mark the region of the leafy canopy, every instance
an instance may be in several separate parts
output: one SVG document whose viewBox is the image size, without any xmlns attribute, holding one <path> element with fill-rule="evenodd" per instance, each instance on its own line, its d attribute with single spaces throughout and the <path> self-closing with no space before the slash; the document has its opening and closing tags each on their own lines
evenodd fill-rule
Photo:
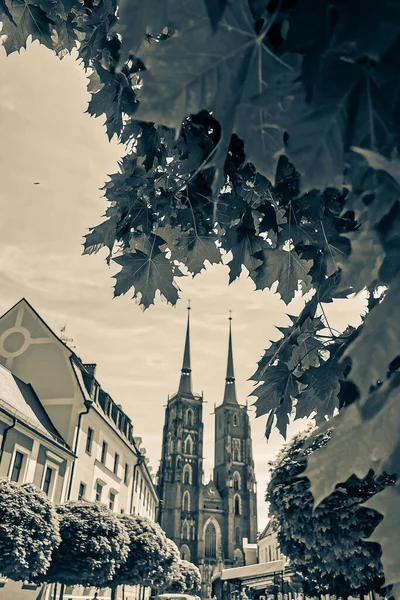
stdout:
<svg viewBox="0 0 400 600">
<path fill-rule="evenodd" d="M 200 591 L 201 585 L 201 575 L 199 569 L 191 562 L 178 558 L 173 564 L 166 581 L 163 591 L 167 593 L 195 593 Z"/>
<path fill-rule="evenodd" d="M 60 538 L 58 522 L 52 506 L 44 493 L 40 491 L 32 484 L 25 484 L 21 485 L 7 480 L 0 480 L 0 571 L 2 575 L 16 581 L 32 581 L 45 572 L 50 565 L 52 554 L 60 543 Z"/>
<path fill-rule="evenodd" d="M 121 268 L 116 276 L 115 295 L 130 292 L 145 309 L 152 304 L 158 293 L 172 303 L 178 301 L 181 274 L 196 275 L 209 264 L 228 261 L 230 282 L 246 272 L 260 290 L 276 285 L 283 302 L 290 303 L 296 293 L 311 292 L 311 298 L 289 327 L 282 329 L 282 339 L 269 345 L 254 376 L 257 415 L 267 415 L 266 436 L 275 424 L 284 436 L 293 409 L 297 418 L 315 413 L 320 424 L 339 409 L 331 443 L 313 456 L 307 469 L 318 501 L 353 473 L 366 478 L 370 467 L 399 466 L 398 434 L 390 424 L 398 422 L 398 379 L 400 326 L 397 297 L 400 286 L 400 172 L 398 154 L 400 146 L 399 54 L 400 50 L 400 4 L 396 1 L 285 0 L 281 2 L 253 0 L 187 1 L 95 0 L 1 0 L 0 9 L 6 53 L 25 47 L 29 34 L 62 56 L 74 46 L 89 74 L 89 115 L 102 116 L 109 137 L 117 136 L 126 147 L 126 155 L 103 189 L 108 203 L 104 220 L 87 234 L 83 252 L 89 254 L 107 248 L 107 261 Z M 374 534 L 382 544 L 386 583 L 400 585 L 399 523 L 390 521 L 389 514 L 399 495 L 398 485 L 375 496 L 381 513 L 387 515 Z M 333 331 L 325 316 L 325 304 L 367 289 L 369 306 L 359 327 L 341 332 Z M 359 441 L 372 440 L 363 455 Z M 358 435 L 349 434 L 352 423 Z"/>
<path fill-rule="evenodd" d="M 104 587 L 113 577 L 118 569 L 127 560 L 129 549 L 129 538 L 120 519 L 105 506 L 98 503 L 74 502 L 69 502 L 56 508 L 59 521 L 61 543 L 53 552 L 49 569 L 38 579 L 48 582 L 57 582 L 72 585 L 80 584 L 86 586 Z"/>
<path fill-rule="evenodd" d="M 129 537 L 129 550 L 127 558 L 117 569 L 110 584 L 114 587 L 120 584 L 137 585 L 159 585 L 163 583 L 170 569 L 175 557 L 167 543 L 167 539 L 161 527 L 146 517 L 135 515 L 125 515 L 119 518 Z"/>
<path fill-rule="evenodd" d="M 380 557 L 381 551 L 379 545 L 365 540 L 371 534 L 382 519 L 379 513 L 361 504 L 366 501 L 391 491 L 395 478 L 385 473 L 376 477 L 371 469 L 361 480 L 354 475 L 341 484 L 313 511 L 313 497 L 310 491 L 310 483 L 304 474 L 307 462 L 317 454 L 319 448 L 329 448 L 331 433 L 329 429 L 325 434 L 317 434 L 311 443 L 307 438 L 309 434 L 305 433 L 299 435 L 283 449 L 275 462 L 271 464 L 271 479 L 268 485 L 266 498 L 270 505 L 270 513 L 277 530 L 277 535 L 281 550 L 290 560 L 293 569 L 302 575 L 306 594 L 330 593 L 341 597 L 356 596 L 373 591 L 383 593 L 384 576 Z"/>
</svg>

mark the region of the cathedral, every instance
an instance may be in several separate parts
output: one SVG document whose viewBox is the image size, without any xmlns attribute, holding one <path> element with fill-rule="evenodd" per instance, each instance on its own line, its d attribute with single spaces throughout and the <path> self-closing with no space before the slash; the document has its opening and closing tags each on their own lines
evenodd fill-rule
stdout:
<svg viewBox="0 0 400 600">
<path fill-rule="evenodd" d="M 249 416 L 246 405 L 239 404 L 236 394 L 233 359 L 232 336 L 232 318 L 229 319 L 229 334 L 227 368 L 224 396 L 221 404 L 215 408 L 215 440 L 213 478 L 204 484 L 203 459 L 203 396 L 193 392 L 190 347 L 190 310 L 189 306 L 183 361 L 178 391 L 168 399 L 163 432 L 162 456 L 158 476 L 158 490 L 160 501 L 160 523 L 169 538 L 175 542 L 180 550 L 181 557 L 199 566 L 203 581 L 201 597 L 221 596 L 220 577 L 222 569 L 244 565 L 243 539 L 247 539 L 253 545 L 257 538 L 257 514 L 256 487 Z"/>
</svg>

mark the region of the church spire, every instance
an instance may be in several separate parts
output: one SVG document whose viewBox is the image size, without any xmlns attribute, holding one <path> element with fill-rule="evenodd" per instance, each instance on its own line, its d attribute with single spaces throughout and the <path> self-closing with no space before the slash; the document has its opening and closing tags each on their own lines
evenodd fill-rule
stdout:
<svg viewBox="0 0 400 600">
<path fill-rule="evenodd" d="M 235 382 L 233 360 L 232 335 L 232 326 L 231 328 L 232 320 L 231 312 L 230 310 L 229 323 L 229 334 L 228 353 L 227 368 L 225 390 L 223 404 L 237 404 Z"/>
<path fill-rule="evenodd" d="M 190 345 L 190 311 L 191 309 L 189 300 L 187 309 L 188 311 L 187 324 L 185 344 L 184 352 L 183 361 L 181 372 L 181 376 L 179 388 L 179 392 L 187 393 L 192 394 L 191 368 Z"/>
</svg>

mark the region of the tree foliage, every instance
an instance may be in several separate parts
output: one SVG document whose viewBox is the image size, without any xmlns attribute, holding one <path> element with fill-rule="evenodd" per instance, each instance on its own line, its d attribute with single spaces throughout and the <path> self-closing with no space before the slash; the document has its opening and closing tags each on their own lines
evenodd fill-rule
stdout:
<svg viewBox="0 0 400 600">
<path fill-rule="evenodd" d="M 376 477 L 371 469 L 361 480 L 354 475 L 341 484 L 313 510 L 313 497 L 310 491 L 310 481 L 303 475 L 307 462 L 319 448 L 329 447 L 331 430 L 323 434 L 319 434 L 309 443 L 307 433 L 300 434 L 282 450 L 275 462 L 271 464 L 271 479 L 268 486 L 266 499 L 270 504 L 270 512 L 277 529 L 277 535 L 281 550 L 290 560 L 293 569 L 303 575 L 305 591 L 310 594 L 329 593 L 340 597 L 357 596 L 374 590 L 384 595 L 382 588 L 384 578 L 379 545 L 363 539 L 369 537 L 382 519 L 379 513 L 362 505 L 367 500 L 392 491 L 395 477 L 384 473 Z"/>
<path fill-rule="evenodd" d="M 129 538 L 120 519 L 105 506 L 98 503 L 74 502 L 69 502 L 64 505 L 58 506 L 56 510 L 58 516 L 61 539 L 60 545 L 53 552 L 49 569 L 38 579 L 48 582 L 56 582 L 68 585 L 74 585 L 78 584 L 88 586 L 103 587 L 112 580 L 119 567 L 127 560 L 129 549 Z"/>
<path fill-rule="evenodd" d="M 199 570 L 197 566 L 190 562 L 185 560 L 180 560 L 180 568 L 184 575 L 185 581 L 185 592 L 194 593 L 199 592 L 201 588 L 201 575 Z"/>
<path fill-rule="evenodd" d="M 83 252 L 89 254 L 107 248 L 107 261 L 121 267 L 116 276 L 115 295 L 131 292 L 146 309 L 159 293 L 171 303 L 178 301 L 180 276 L 198 274 L 207 264 L 228 261 L 231 282 L 245 270 L 259 290 L 275 286 L 283 301 L 289 303 L 297 293 L 313 292 L 302 312 L 266 351 L 254 376 L 257 415 L 267 415 L 266 436 L 275 424 L 284 436 L 292 409 L 298 418 L 315 412 L 321 424 L 338 409 L 332 442 L 313 456 L 307 471 L 319 500 L 337 484 L 356 472 L 365 478 L 372 463 L 393 473 L 399 467 L 398 433 L 391 439 L 385 428 L 399 422 L 398 379 L 400 324 L 397 298 L 400 285 L 400 174 L 398 154 L 400 143 L 400 99 L 399 95 L 400 5 L 396 0 L 373 1 L 307 0 L 168 1 L 112 0 L 1 0 L 0 7 L 5 49 L 9 53 L 24 47 L 29 34 L 62 56 L 75 46 L 89 77 L 89 114 L 103 117 L 109 138 L 116 135 L 126 147 L 126 155 L 103 189 L 108 204 L 104 220 L 87 234 Z M 368 308 L 360 327 L 335 333 L 325 318 L 325 304 L 367 288 Z M 387 583 L 400 584 L 399 552 L 391 545 L 400 539 L 399 523 L 378 526 L 375 534 L 382 545 Z M 399 492 L 398 486 L 375 497 L 386 523 Z M 361 456 L 359 440 L 373 440 L 374 446 Z M 358 435 L 348 434 L 353 424 Z"/>
<path fill-rule="evenodd" d="M 133 585 L 158 586 L 164 582 L 175 558 L 167 541 L 166 536 L 160 526 L 146 517 L 138 515 L 123 515 L 120 520 L 129 537 L 129 552 L 126 560 L 119 566 L 114 575 L 111 582 L 112 587 L 122 584 Z"/>
<path fill-rule="evenodd" d="M 179 558 L 179 550 L 175 555 L 175 559 L 171 566 L 163 587 L 163 592 L 170 593 L 192 593 L 194 594 L 201 590 L 201 575 L 199 570 L 193 563 Z"/>
<path fill-rule="evenodd" d="M 7 480 L 0 480 L 0 573 L 4 576 L 16 581 L 32 581 L 47 570 L 50 564 L 52 553 L 60 542 L 58 523 L 51 504 L 44 493 L 31 484 L 25 484 L 21 485 Z"/>
</svg>

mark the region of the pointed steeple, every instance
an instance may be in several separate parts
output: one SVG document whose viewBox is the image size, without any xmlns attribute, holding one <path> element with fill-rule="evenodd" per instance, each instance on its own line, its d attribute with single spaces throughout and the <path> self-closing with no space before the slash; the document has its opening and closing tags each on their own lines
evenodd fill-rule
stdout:
<svg viewBox="0 0 400 600">
<path fill-rule="evenodd" d="M 190 300 L 187 308 L 188 312 L 185 345 L 184 351 L 183 362 L 181 372 L 181 377 L 179 387 L 179 392 L 187 393 L 188 394 L 192 394 L 191 368 L 190 345 L 190 309 L 191 311 Z"/>
<path fill-rule="evenodd" d="M 230 310 L 229 323 L 229 332 L 228 355 L 227 366 L 226 379 L 225 390 L 223 404 L 238 404 L 236 397 L 235 379 L 234 374 L 233 358 L 232 337 L 232 319 L 231 312 Z"/>
</svg>

